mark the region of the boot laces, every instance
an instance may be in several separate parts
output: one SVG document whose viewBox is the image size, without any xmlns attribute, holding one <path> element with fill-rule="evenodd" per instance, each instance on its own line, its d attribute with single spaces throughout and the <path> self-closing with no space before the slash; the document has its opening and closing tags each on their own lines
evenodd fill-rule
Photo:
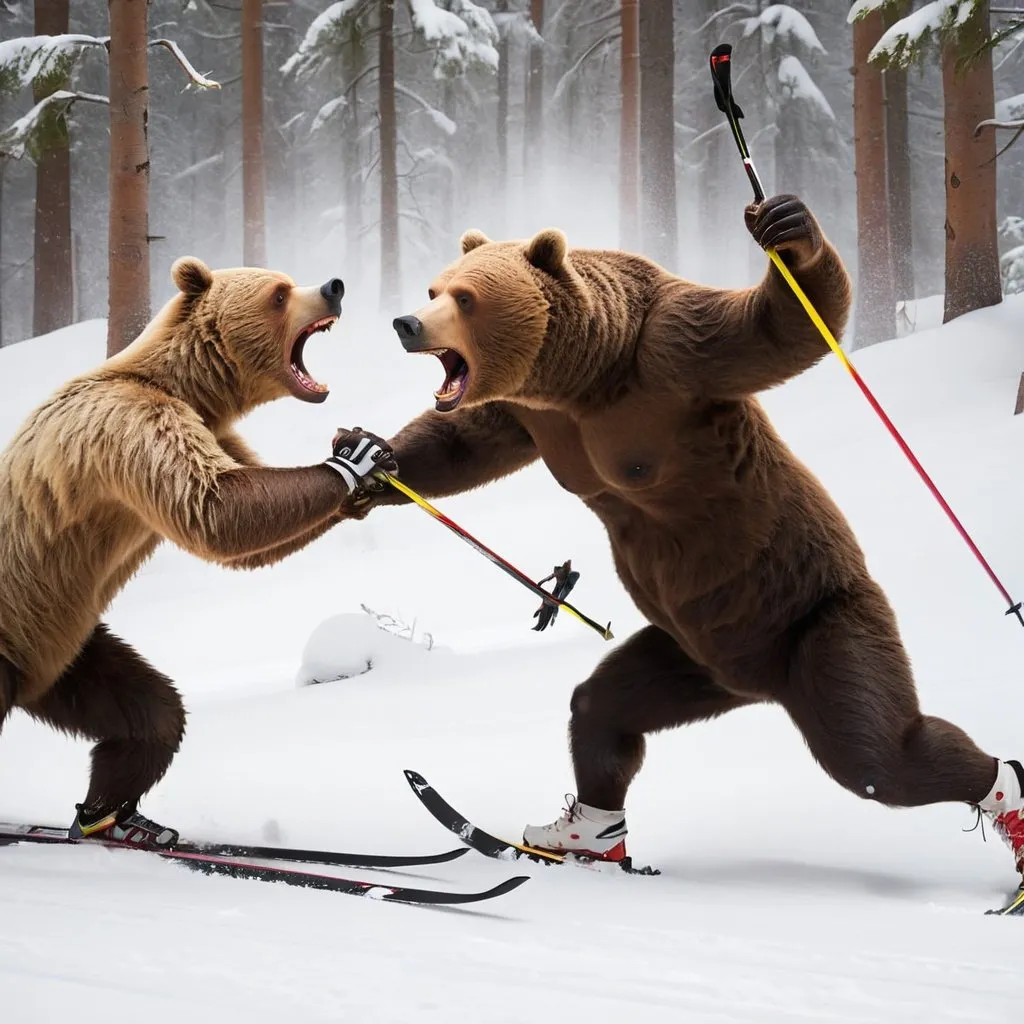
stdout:
<svg viewBox="0 0 1024 1024">
<path fill-rule="evenodd" d="M 116 825 L 125 829 L 133 827 L 146 830 L 155 835 L 167 831 L 166 827 L 145 816 L 137 810 L 123 816 L 119 816 Z"/>
<path fill-rule="evenodd" d="M 562 809 L 562 818 L 567 823 L 573 823 L 577 818 L 582 816 L 579 810 L 579 803 L 575 795 L 567 792 L 564 796 L 565 805 Z"/>
<path fill-rule="evenodd" d="M 962 829 L 962 832 L 971 832 L 976 830 L 980 827 L 983 842 L 987 842 L 987 838 L 985 834 L 984 821 L 984 813 L 980 805 L 973 805 L 976 816 L 975 824 L 969 828 Z"/>
</svg>

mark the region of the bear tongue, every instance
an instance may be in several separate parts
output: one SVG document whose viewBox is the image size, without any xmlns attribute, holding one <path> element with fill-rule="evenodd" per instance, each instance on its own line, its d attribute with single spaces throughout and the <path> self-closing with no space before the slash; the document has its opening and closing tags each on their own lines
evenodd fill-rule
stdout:
<svg viewBox="0 0 1024 1024">
<path fill-rule="evenodd" d="M 434 393 L 436 399 L 447 400 L 460 396 L 465 386 L 468 373 L 468 366 L 463 358 L 452 350 L 446 349 L 437 353 L 446 371 L 446 375 L 442 387 Z"/>
</svg>

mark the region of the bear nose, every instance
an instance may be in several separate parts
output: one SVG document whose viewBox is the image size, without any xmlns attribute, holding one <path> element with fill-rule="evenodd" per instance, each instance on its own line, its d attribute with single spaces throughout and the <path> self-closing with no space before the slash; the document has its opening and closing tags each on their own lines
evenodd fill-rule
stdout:
<svg viewBox="0 0 1024 1024">
<path fill-rule="evenodd" d="M 403 346 L 408 350 L 415 350 L 419 346 L 415 343 L 421 334 L 422 324 L 417 316 L 407 315 L 393 319 L 393 326 L 402 342 Z"/>
<path fill-rule="evenodd" d="M 320 293 L 327 301 L 333 313 L 340 316 L 341 310 L 341 300 L 344 294 L 344 285 L 341 279 L 334 278 L 330 280 L 320 287 Z"/>
</svg>

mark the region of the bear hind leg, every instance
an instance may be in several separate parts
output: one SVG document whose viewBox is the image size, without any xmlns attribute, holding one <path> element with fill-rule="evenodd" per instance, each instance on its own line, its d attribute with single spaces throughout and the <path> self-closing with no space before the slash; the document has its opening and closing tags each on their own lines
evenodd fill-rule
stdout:
<svg viewBox="0 0 1024 1024">
<path fill-rule="evenodd" d="M 134 811 L 141 797 L 164 776 L 184 737 L 185 713 L 182 701 L 172 681 L 149 664 L 133 648 L 98 624 L 75 660 L 42 698 L 24 709 L 35 718 L 69 734 L 95 740 L 89 789 L 82 806 L 90 812 Z"/>
<path fill-rule="evenodd" d="M 816 615 L 797 643 L 791 663 L 789 686 L 780 699 L 790 716 L 801 731 L 814 758 L 833 779 L 854 794 L 897 808 L 944 802 L 981 803 L 995 783 L 998 760 L 982 751 L 961 728 L 943 719 L 921 713 L 911 667 L 884 599 L 870 590 L 861 595 L 847 594 L 831 599 Z"/>
<path fill-rule="evenodd" d="M 569 734 L 579 802 L 609 811 L 623 808 L 628 787 L 643 764 L 646 746 L 645 734 L 714 717 L 750 703 L 750 699 L 731 693 L 716 684 L 704 669 L 691 660 L 668 634 L 652 624 L 637 632 L 601 661 L 589 679 L 577 687 L 572 695 Z"/>
</svg>

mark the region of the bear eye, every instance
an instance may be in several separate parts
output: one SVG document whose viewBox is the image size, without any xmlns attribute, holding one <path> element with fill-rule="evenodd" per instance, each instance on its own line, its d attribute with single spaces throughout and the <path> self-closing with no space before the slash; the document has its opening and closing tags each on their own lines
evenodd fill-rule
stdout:
<svg viewBox="0 0 1024 1024">
<path fill-rule="evenodd" d="M 467 293 L 463 292 L 456 295 L 456 300 L 460 308 L 464 312 L 468 312 L 472 307 L 472 297 Z"/>
<path fill-rule="evenodd" d="M 284 305 L 287 297 L 287 289 L 281 286 L 276 289 L 273 300 L 276 307 L 280 307 Z"/>
<path fill-rule="evenodd" d="M 436 291 L 432 288 L 428 288 L 428 296 L 429 300 L 433 301 L 436 297 Z"/>
</svg>

